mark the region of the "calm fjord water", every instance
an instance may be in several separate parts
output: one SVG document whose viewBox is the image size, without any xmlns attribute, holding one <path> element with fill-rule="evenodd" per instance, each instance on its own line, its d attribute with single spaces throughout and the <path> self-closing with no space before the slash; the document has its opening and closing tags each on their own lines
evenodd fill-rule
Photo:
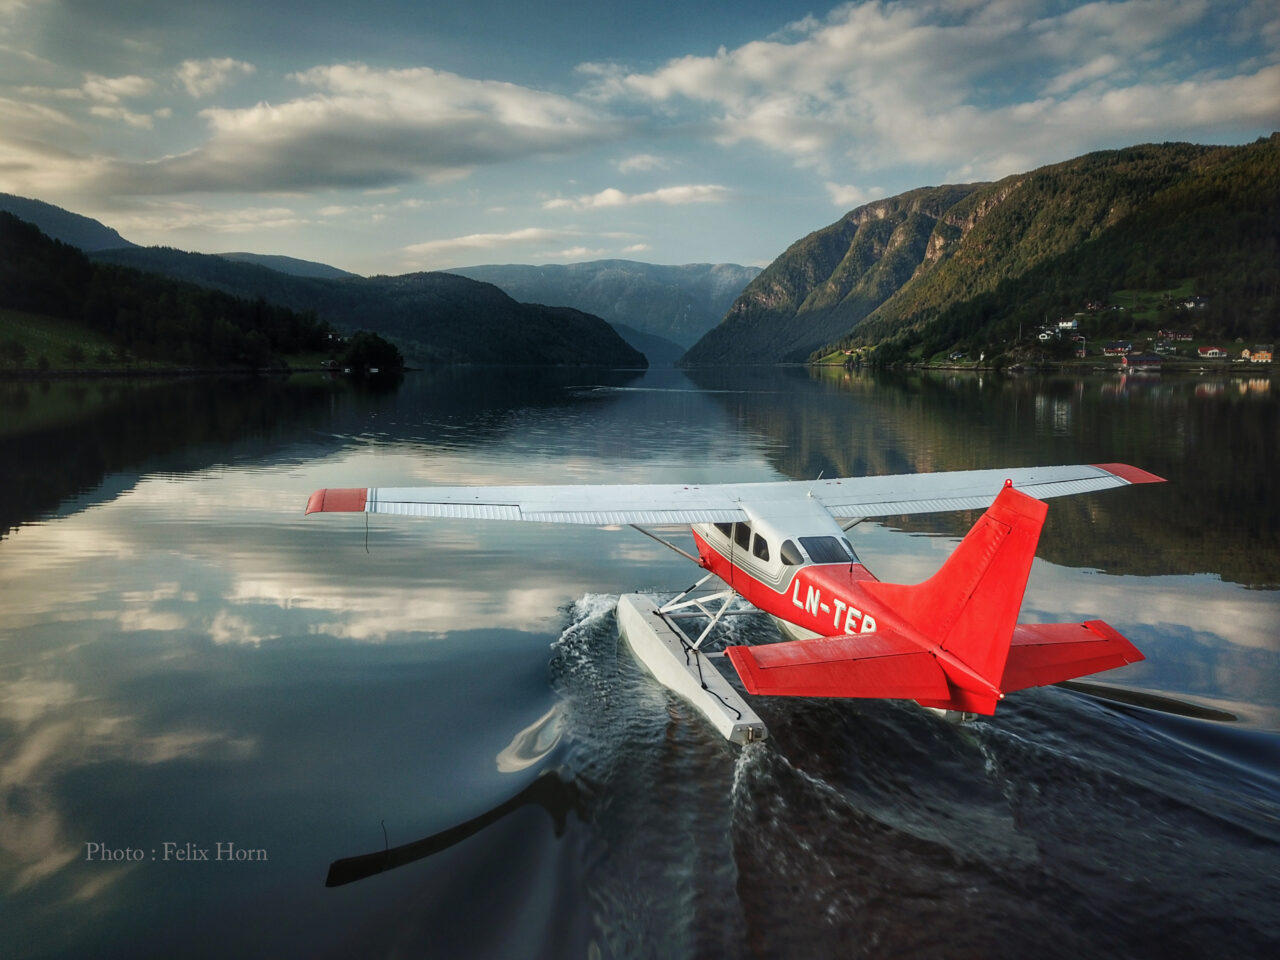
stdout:
<svg viewBox="0 0 1280 960">
<path fill-rule="evenodd" d="M 375 394 L 320 380 L 2 386 L 0 398 L 0 917 L 5 956 L 880 957 L 1265 956 L 1280 943 L 1280 399 L 1268 377 L 1022 379 L 908 377 L 762 369 L 698 373 L 448 371 L 410 375 L 398 388 Z M 736 481 L 1112 460 L 1132 462 L 1171 482 L 1052 502 L 1023 608 L 1023 620 L 1108 619 L 1149 657 L 1097 680 L 1200 708 L 1172 712 L 1057 687 L 1010 696 L 995 718 L 956 728 L 899 703 L 758 699 L 771 741 L 735 748 L 648 677 L 618 640 L 612 605 L 621 591 L 675 592 L 695 579 L 689 564 L 633 531 L 301 514 L 315 487 L 444 483 Z M 866 522 L 853 531 L 860 557 L 882 578 L 914 583 L 932 573 L 975 517 L 963 514 Z M 775 639 L 772 626 L 752 616 L 730 627 L 748 643 Z"/>
</svg>

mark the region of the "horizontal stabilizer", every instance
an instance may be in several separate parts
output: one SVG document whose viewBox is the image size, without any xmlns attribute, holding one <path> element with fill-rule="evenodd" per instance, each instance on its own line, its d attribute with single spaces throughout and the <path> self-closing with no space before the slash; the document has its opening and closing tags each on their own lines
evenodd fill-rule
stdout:
<svg viewBox="0 0 1280 960">
<path fill-rule="evenodd" d="M 945 699 L 952 695 L 946 676 L 934 657 L 909 641 L 883 630 L 876 634 L 822 638 L 774 643 L 752 647 L 736 646 L 727 648 L 726 652 L 749 693 L 764 695 L 909 699 Z"/>
<path fill-rule="evenodd" d="M 1055 683 L 1144 660 L 1144 656 L 1134 645 L 1108 624 L 1099 619 L 1080 623 L 1040 624 L 1019 624 L 1015 629 L 1000 686 L 1005 692 Z"/>
</svg>

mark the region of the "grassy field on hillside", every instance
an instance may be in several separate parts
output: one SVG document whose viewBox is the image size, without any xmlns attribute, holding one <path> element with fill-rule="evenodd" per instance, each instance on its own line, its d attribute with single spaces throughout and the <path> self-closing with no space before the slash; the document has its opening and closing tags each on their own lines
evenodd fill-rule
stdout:
<svg viewBox="0 0 1280 960">
<path fill-rule="evenodd" d="M 63 369 L 89 365 L 96 367 L 123 366 L 123 361 L 116 357 L 113 345 L 105 336 L 82 323 L 4 309 L 0 309 L 0 345 L 10 348 L 0 351 L 0 368 L 12 369 L 15 365 L 35 370 L 45 366 L 52 369 Z M 11 355 L 12 344 L 18 344 L 24 352 L 20 364 Z M 78 362 L 72 362 L 73 357 L 79 357 Z"/>
<path fill-rule="evenodd" d="M 0 375 L 12 371 L 89 372 L 114 373 L 128 371 L 151 373 L 178 372 L 181 366 L 177 362 L 135 359 L 125 355 L 105 336 L 85 323 L 0 308 Z M 327 351 L 286 356 L 285 362 L 293 369 L 323 369 L 330 359 Z M 21 359 L 15 357 L 15 344 Z"/>
</svg>

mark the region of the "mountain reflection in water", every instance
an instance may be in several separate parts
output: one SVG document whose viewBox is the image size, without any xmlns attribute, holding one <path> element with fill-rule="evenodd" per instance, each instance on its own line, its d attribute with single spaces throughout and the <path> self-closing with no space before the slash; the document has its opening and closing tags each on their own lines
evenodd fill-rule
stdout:
<svg viewBox="0 0 1280 960">
<path fill-rule="evenodd" d="M 0 915 L 9 956 L 628 956 L 1264 956 L 1280 939 L 1280 509 L 1274 494 L 1279 399 L 1267 378 L 1008 379 L 757 368 L 727 372 L 453 371 L 411 374 L 395 391 L 370 393 L 326 379 L 0 385 Z M 645 674 L 618 640 L 613 604 L 622 591 L 673 593 L 692 579 L 685 561 L 631 531 L 440 521 L 301 516 L 315 487 L 484 482 L 719 482 L 1114 460 L 1139 464 L 1169 483 L 1052 501 L 1023 608 L 1023 620 L 1107 619 L 1135 641 L 1148 660 L 1074 684 L 1011 695 L 994 718 L 955 728 L 906 703 L 757 698 L 772 740 L 732 747 Z M 883 579 L 916 582 L 934 572 L 974 517 L 958 514 L 867 521 L 852 532 L 862 560 Z M 727 627 L 743 643 L 777 638 L 766 618 L 744 616 Z M 217 861 L 218 844 L 266 853 L 267 860 Z M 210 861 L 165 859 L 165 843 L 209 851 Z M 85 859 L 88 844 L 139 853 L 136 859 Z"/>
</svg>

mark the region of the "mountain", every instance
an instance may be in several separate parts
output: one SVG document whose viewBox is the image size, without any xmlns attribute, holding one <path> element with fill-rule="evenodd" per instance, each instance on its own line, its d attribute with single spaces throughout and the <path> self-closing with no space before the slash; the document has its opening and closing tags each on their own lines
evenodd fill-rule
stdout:
<svg viewBox="0 0 1280 960">
<path fill-rule="evenodd" d="M 610 324 L 628 344 L 646 356 L 650 366 L 674 366 L 687 350 L 684 346 L 658 336 L 640 331 L 623 323 L 614 322 Z"/>
<path fill-rule="evenodd" d="M 229 367 L 257 369 L 274 365 L 281 355 L 324 352 L 329 344 L 329 328 L 313 316 L 259 300 L 253 301 L 154 274 L 91 261 L 81 249 L 46 236 L 35 225 L 0 211 L 0 308 L 26 314 L 19 326 L 36 335 L 23 337 L 37 346 L 34 351 L 16 339 L 7 344 L 10 357 L 19 368 L 29 359 L 44 369 L 64 358 L 74 367 L 89 358 L 79 342 L 62 358 L 39 352 L 56 339 L 48 335 L 52 319 L 68 320 L 91 333 L 110 363 L 127 357 L 200 368 Z"/>
<path fill-rule="evenodd" d="M 119 233 L 96 220 L 73 213 L 42 201 L 0 193 L 0 212 L 11 213 L 19 219 L 36 225 L 45 235 L 76 247 L 86 252 L 115 248 L 125 248 L 136 246 L 121 237 Z"/>
<path fill-rule="evenodd" d="M 611 323 L 626 325 L 640 332 L 660 336 L 687 348 L 718 323 L 743 288 L 760 272 L 758 268 L 727 264 L 658 265 L 626 260 L 606 260 L 563 265 L 484 265 L 450 269 L 451 273 L 494 284 L 519 301 L 566 305 L 601 316 Z"/>
<path fill-rule="evenodd" d="M 258 264 L 160 247 L 99 251 L 95 259 L 184 280 L 245 298 L 261 300 L 309 313 L 345 332 L 362 328 L 394 339 L 411 363 L 460 362 L 507 364 L 585 364 L 617 366 L 645 366 L 645 359 L 600 318 L 572 309 L 519 303 L 492 285 L 441 272 L 334 279 L 290 275 Z"/>
<path fill-rule="evenodd" d="M 683 358 L 686 364 L 793 361 L 804 360 L 811 351 L 840 336 L 873 312 L 909 280 L 930 252 L 930 241 L 949 211 L 979 189 L 979 185 L 924 188 L 858 208 L 831 225 L 794 243 L 747 286 L 730 308 L 722 323 L 706 334 Z"/>
<path fill-rule="evenodd" d="M 326 264 L 287 256 L 258 254 L 246 252 L 230 252 L 217 255 L 226 259 L 254 264 L 292 276 L 331 279 L 353 278 L 359 275 Z"/>
<path fill-rule="evenodd" d="M 66 235 L 94 247 L 92 261 L 70 240 L 55 242 L 28 220 L 0 211 L 5 241 L 0 247 L 0 306 L 49 316 L 88 320 L 122 345 L 150 355 L 196 364 L 216 353 L 218 363 L 233 363 L 242 353 L 287 352 L 307 337 L 332 325 L 345 332 L 365 330 L 395 338 L 410 362 L 464 362 L 506 364 L 578 364 L 643 367 L 646 359 L 602 319 L 574 309 L 518 303 L 492 285 L 438 272 L 371 278 L 292 275 L 257 263 L 158 247 L 143 248 L 127 243 L 101 224 L 38 201 L 10 198 L 14 205 L 66 230 Z M 263 317 L 287 328 L 254 341 L 252 352 L 216 318 L 205 314 L 223 312 L 233 327 L 249 329 Z M 193 339 L 171 325 L 183 322 L 182 308 L 220 337 L 215 351 L 205 331 Z M 183 345 L 184 357 L 165 357 L 164 338 Z M 297 269 L 306 262 L 285 257 L 287 266 Z M 113 238 L 113 247 L 95 247 Z"/>
<path fill-rule="evenodd" d="M 495 286 L 448 273 L 426 272 L 398 276 L 339 281 L 312 281 L 331 286 L 334 296 L 312 306 L 320 316 L 343 328 L 360 326 L 396 339 L 411 357 L 429 361 L 510 364 L 593 364 L 636 367 L 646 367 L 646 359 L 601 318 L 572 308 L 519 303 Z"/>
<path fill-rule="evenodd" d="M 1207 298 L 1211 306 L 1197 318 L 1201 330 L 1215 336 L 1274 338 L 1280 298 L 1280 134 L 1245 146 L 1147 145 L 1094 153 L 990 183 L 924 188 L 862 206 L 792 245 L 741 293 L 722 323 L 695 345 L 682 361 L 687 364 L 796 361 L 837 348 L 891 343 L 898 356 L 929 356 L 957 345 L 990 350 L 1045 321 L 1083 310 L 1088 302 L 1107 304 L 1120 291 L 1157 292 L 1184 289 Z M 1135 322 L 1115 312 L 1097 326 L 1100 332 Z"/>
</svg>

